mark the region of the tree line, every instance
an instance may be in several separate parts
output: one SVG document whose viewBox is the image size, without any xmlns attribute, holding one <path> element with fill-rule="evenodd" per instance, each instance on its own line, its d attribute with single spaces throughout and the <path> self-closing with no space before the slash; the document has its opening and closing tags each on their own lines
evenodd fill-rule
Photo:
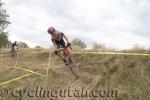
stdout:
<svg viewBox="0 0 150 100">
<path fill-rule="evenodd" d="M 6 10 L 2 7 L 4 3 L 1 2 L 1 0 L 0 1 L 0 48 L 4 47 L 9 44 L 10 44 L 10 41 L 8 39 L 8 34 L 7 36 L 8 33 L 4 31 L 7 27 L 9 25 L 7 24 L 11 24 L 10 23 L 8 20 L 9 15 L 7 14 Z"/>
<path fill-rule="evenodd" d="M 6 9 L 3 8 L 4 3 L 1 2 L 1 0 L 0 1 L 0 48 L 8 48 L 11 44 L 11 43 L 8 38 L 8 32 L 5 31 L 5 29 L 9 26 L 7 25 L 11 24 L 8 18 L 9 18 L 9 14 L 8 16 Z M 24 48 L 29 47 L 25 42 L 20 42 L 22 41 L 18 42 L 19 46 Z"/>
</svg>

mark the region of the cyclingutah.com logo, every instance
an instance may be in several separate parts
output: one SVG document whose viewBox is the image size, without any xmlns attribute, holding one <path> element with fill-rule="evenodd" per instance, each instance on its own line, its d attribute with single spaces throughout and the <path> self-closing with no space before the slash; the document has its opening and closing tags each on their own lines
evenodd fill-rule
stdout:
<svg viewBox="0 0 150 100">
<path fill-rule="evenodd" d="M 6 97 L 9 93 L 9 91 L 5 88 L 0 88 L 0 97 Z"/>
<path fill-rule="evenodd" d="M 79 88 L 75 88 L 69 87 L 66 89 L 53 89 L 41 87 L 38 86 L 33 89 L 24 88 L 20 89 L 16 89 L 16 90 L 9 91 L 6 89 L 5 88 L 1 89 L 0 90 L 0 97 L 5 97 L 9 95 L 10 96 L 17 98 L 23 98 L 27 97 L 31 98 L 35 97 L 44 98 L 63 98 L 67 97 L 71 98 L 72 96 L 72 98 L 79 97 L 77 98 L 81 97 L 85 97 L 83 98 L 89 97 L 87 98 L 92 97 L 96 97 L 94 98 L 98 97 L 101 98 L 108 97 L 115 98 L 113 97 L 118 97 L 118 93 L 117 89 L 98 89 L 90 90 L 83 88 L 85 87 Z"/>
</svg>

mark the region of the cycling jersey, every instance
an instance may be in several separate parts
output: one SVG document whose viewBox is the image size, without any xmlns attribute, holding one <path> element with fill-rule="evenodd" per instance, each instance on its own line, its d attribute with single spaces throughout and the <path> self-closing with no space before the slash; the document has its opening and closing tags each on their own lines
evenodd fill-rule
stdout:
<svg viewBox="0 0 150 100">
<path fill-rule="evenodd" d="M 18 45 L 16 43 L 12 43 L 11 47 L 13 48 Z"/>
<path fill-rule="evenodd" d="M 64 48 L 65 46 L 65 42 L 63 38 L 64 34 L 62 32 L 56 31 L 55 30 L 56 36 L 53 36 L 51 39 L 52 41 L 56 43 L 58 49 L 59 48 Z"/>
</svg>

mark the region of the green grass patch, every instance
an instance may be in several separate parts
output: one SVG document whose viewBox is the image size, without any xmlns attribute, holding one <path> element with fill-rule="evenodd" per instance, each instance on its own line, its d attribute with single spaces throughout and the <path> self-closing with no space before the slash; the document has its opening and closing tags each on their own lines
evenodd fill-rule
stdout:
<svg viewBox="0 0 150 100">
<path fill-rule="evenodd" d="M 127 73 L 129 74 L 125 74 L 122 78 L 119 83 L 127 89 L 129 90 L 133 90 L 137 87 L 137 83 L 135 79 L 137 77 L 133 77 L 131 74 Z"/>
</svg>

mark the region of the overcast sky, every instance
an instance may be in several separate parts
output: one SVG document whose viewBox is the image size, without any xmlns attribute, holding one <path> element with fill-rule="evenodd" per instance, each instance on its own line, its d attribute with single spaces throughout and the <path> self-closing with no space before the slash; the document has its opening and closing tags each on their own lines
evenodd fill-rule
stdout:
<svg viewBox="0 0 150 100">
<path fill-rule="evenodd" d="M 27 42 L 32 48 L 36 45 L 40 45 L 44 47 L 49 47 L 51 42 L 50 37 L 47 33 L 47 28 L 50 26 L 54 26 L 58 30 L 64 32 L 70 39 L 75 38 L 80 38 L 84 41 L 90 46 L 94 41 L 98 43 L 105 44 L 107 47 L 121 49 L 127 49 L 132 48 L 134 44 L 138 44 L 146 47 L 150 47 L 150 0 L 1 0 L 6 3 L 5 6 L 10 16 L 10 20 L 12 23 L 7 30 L 10 31 L 9 38 L 13 41 L 15 40 Z"/>
</svg>

